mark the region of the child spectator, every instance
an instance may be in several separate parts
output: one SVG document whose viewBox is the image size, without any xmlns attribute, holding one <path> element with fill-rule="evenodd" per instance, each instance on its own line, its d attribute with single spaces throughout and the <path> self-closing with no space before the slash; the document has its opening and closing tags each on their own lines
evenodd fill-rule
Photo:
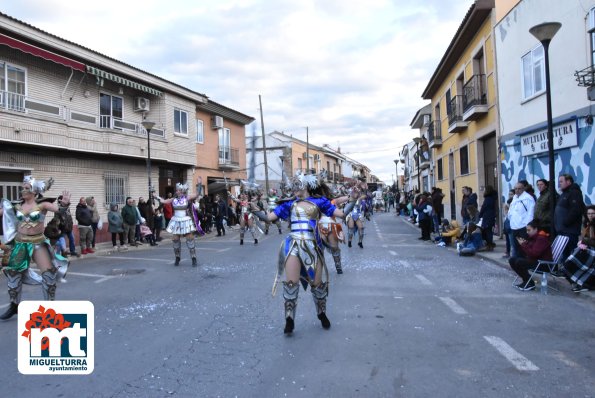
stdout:
<svg viewBox="0 0 595 398">
<path fill-rule="evenodd" d="M 118 205 L 115 203 L 110 203 L 110 210 L 108 213 L 108 230 L 111 234 L 112 238 L 113 249 L 118 250 L 116 238 L 118 235 L 120 243 L 120 250 L 127 250 L 127 246 L 125 245 L 124 236 L 123 219 L 122 215 L 118 210 Z"/>
<path fill-rule="evenodd" d="M 446 246 L 452 244 L 453 240 L 459 237 L 461 233 L 461 229 L 460 226 L 456 220 L 453 220 L 451 224 L 447 219 L 443 219 L 442 224 L 442 231 L 440 235 L 435 239 L 437 243 L 441 246 Z"/>
</svg>

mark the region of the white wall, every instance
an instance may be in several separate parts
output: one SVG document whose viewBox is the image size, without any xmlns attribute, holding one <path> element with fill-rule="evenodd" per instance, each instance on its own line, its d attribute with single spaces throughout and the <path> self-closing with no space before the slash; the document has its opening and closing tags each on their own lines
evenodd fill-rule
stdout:
<svg viewBox="0 0 595 398">
<path fill-rule="evenodd" d="M 565 114 L 590 105 L 587 99 L 586 89 L 577 85 L 574 72 L 583 69 L 591 64 L 589 53 L 590 49 L 587 34 L 587 25 L 586 16 L 590 8 L 595 6 L 595 0 L 523 0 L 495 27 L 495 42 L 497 62 L 497 73 L 501 135 L 504 136 L 526 127 L 546 122 L 546 104 L 545 93 L 523 103 L 522 90 L 522 76 L 521 57 L 541 44 L 528 32 L 531 27 L 544 22 L 560 22 L 562 26 L 549 46 L 553 117 Z"/>
</svg>

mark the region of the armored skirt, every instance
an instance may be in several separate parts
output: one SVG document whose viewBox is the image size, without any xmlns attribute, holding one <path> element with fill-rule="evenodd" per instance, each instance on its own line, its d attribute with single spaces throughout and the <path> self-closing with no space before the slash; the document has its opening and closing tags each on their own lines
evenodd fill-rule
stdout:
<svg viewBox="0 0 595 398">
<path fill-rule="evenodd" d="M 181 210 L 175 209 L 174 214 L 169 223 L 166 230 L 170 233 L 176 235 L 185 235 L 196 231 L 195 223 L 192 217 L 188 216 L 186 210 Z"/>
</svg>

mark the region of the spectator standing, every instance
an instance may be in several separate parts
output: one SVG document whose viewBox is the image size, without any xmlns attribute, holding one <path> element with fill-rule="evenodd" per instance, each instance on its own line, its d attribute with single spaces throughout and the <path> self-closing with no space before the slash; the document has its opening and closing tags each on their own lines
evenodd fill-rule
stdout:
<svg viewBox="0 0 595 398">
<path fill-rule="evenodd" d="M 140 226 L 143 222 L 143 218 L 144 219 L 140 213 L 137 202 L 134 199 L 132 203 L 134 208 L 136 217 L 135 226 L 135 240 L 138 244 L 142 245 L 144 240 L 141 234 L 140 227 Z"/>
<path fill-rule="evenodd" d="M 493 229 L 495 225 L 497 200 L 497 193 L 492 186 L 489 185 L 485 187 L 484 198 L 478 217 L 481 221 L 482 238 L 486 241 L 486 251 L 492 251 L 495 246 L 493 238 Z"/>
<path fill-rule="evenodd" d="M 95 199 L 92 196 L 85 199 L 87 206 L 92 213 L 92 221 L 91 225 L 92 229 L 92 240 L 91 245 L 93 249 L 95 248 L 96 236 L 96 232 L 98 228 L 99 216 Z"/>
<path fill-rule="evenodd" d="M 523 281 L 519 284 L 515 286 L 522 291 L 527 291 L 535 289 L 535 284 L 530 278 L 529 269 L 535 268 L 539 260 L 551 261 L 552 257 L 551 246 L 549 236 L 540 226 L 537 220 L 533 220 L 526 225 L 527 238 L 517 237 L 516 239 L 526 258 L 522 257 L 512 256 L 509 260 L 509 264 L 512 268 Z"/>
<path fill-rule="evenodd" d="M 165 228 L 166 228 L 169 223 L 170 220 L 173 216 L 173 208 L 171 203 L 165 203 L 161 206 L 163 206 L 163 214 L 165 221 L 164 229 Z M 172 194 L 171 192 L 167 194 L 167 198 L 165 199 L 170 199 L 172 198 Z"/>
<path fill-rule="evenodd" d="M 511 239 L 511 257 L 522 257 L 525 255 L 520 251 L 519 238 L 527 239 L 527 234 L 526 227 L 529 222 L 533 220 L 535 202 L 532 196 L 525 191 L 525 186 L 519 181 L 515 186 L 515 195 L 514 195 L 509 208 L 508 217 L 510 224 L 512 238 Z"/>
<path fill-rule="evenodd" d="M 440 230 L 440 223 L 443 218 L 444 210 L 442 202 L 445 195 L 443 194 L 441 189 L 436 187 L 432 187 L 431 192 L 431 196 L 433 205 L 434 215 L 433 219 L 434 221 L 434 230 L 437 234 Z"/>
<path fill-rule="evenodd" d="M 549 189 L 549 182 L 544 179 L 539 179 L 536 184 L 538 189 L 540 193 L 539 197 L 536 202 L 534 213 L 534 218 L 539 220 L 543 230 L 549 233 L 551 232 L 551 193 Z"/>
<path fill-rule="evenodd" d="M 503 226 L 503 234 L 505 238 L 506 244 L 506 249 L 505 254 L 501 257 L 505 258 L 509 258 L 511 251 L 511 241 L 512 237 L 509 217 L 508 219 L 509 208 L 515 193 L 515 189 L 511 189 L 508 194 L 508 198 L 503 206 L 503 215 L 504 219 Z"/>
<path fill-rule="evenodd" d="M 155 234 L 155 238 L 156 242 L 160 242 L 162 239 L 160 235 L 162 230 L 164 227 L 164 219 L 161 206 L 160 208 L 159 206 L 155 211 L 154 220 Z"/>
<path fill-rule="evenodd" d="M 432 207 L 426 196 L 422 194 L 419 198 L 418 204 L 416 208 L 418 215 L 418 222 L 421 229 L 421 237 L 418 239 L 426 241 L 431 240 L 431 234 L 432 214 Z"/>
<path fill-rule="evenodd" d="M 471 221 L 476 222 L 477 220 L 478 201 L 477 194 L 473 192 L 471 187 L 465 186 L 463 189 L 463 197 L 461 213 L 463 220 L 463 224 L 467 224 Z"/>
<path fill-rule="evenodd" d="M 76 246 L 74 238 L 73 229 L 73 219 L 70 210 L 70 202 L 64 201 L 62 194 L 58 198 L 59 213 L 55 216 L 60 217 L 60 223 L 59 223 L 61 231 L 65 238 L 68 237 L 69 243 L 69 255 L 74 256 L 80 256 L 76 251 Z"/>
<path fill-rule="evenodd" d="M 85 197 L 81 197 L 77 206 L 75 214 L 78 225 L 79 235 L 79 241 L 81 248 L 81 254 L 84 255 L 94 253 L 94 251 L 91 246 L 93 233 L 92 228 L 92 212 L 87 205 Z"/>
<path fill-rule="evenodd" d="M 215 221 L 217 232 L 217 236 L 225 236 L 225 229 L 223 223 L 224 218 L 227 216 L 228 211 L 227 206 L 224 199 L 218 193 L 215 198 L 215 205 L 214 209 Z"/>
<path fill-rule="evenodd" d="M 118 205 L 114 202 L 110 204 L 110 210 L 108 213 L 108 231 L 111 233 L 111 237 L 114 250 L 126 250 L 127 246 L 125 245 L 124 236 L 123 219 L 121 214 L 118 210 Z M 119 237 L 120 247 L 118 248 L 117 242 L 116 238 Z"/>
<path fill-rule="evenodd" d="M 145 201 L 144 197 L 139 197 L 139 204 L 138 206 L 141 217 L 145 219 L 146 224 L 153 233 L 154 229 L 154 212 L 153 205 L 149 201 Z"/>
<path fill-rule="evenodd" d="M 574 183 L 573 177 L 568 174 L 564 174 L 559 177 L 558 182 L 561 194 L 557 200 L 554 217 L 554 231 L 556 235 L 561 235 L 568 236 L 569 240 L 564 252 L 565 260 L 572 252 L 576 248 L 581 230 L 582 217 L 585 207 L 582 192 L 578 184 Z"/>
<path fill-rule="evenodd" d="M 135 241 L 135 237 L 136 219 L 137 219 L 135 206 L 134 208 L 133 203 L 133 199 L 130 197 L 126 197 L 126 205 L 122 209 L 121 214 L 123 221 L 123 226 L 125 241 L 127 238 L 129 246 L 137 246 L 137 243 Z"/>
</svg>

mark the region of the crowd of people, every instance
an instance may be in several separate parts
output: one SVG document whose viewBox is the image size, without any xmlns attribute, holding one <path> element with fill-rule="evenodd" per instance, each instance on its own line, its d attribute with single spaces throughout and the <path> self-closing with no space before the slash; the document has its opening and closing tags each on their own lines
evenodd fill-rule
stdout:
<svg viewBox="0 0 595 398">
<path fill-rule="evenodd" d="M 126 198 L 125 204 L 120 210 L 117 203 L 111 203 L 106 225 L 101 221 L 94 196 L 80 197 L 73 217 L 70 211 L 70 196 L 67 191 L 55 199 L 42 196 L 52 182 L 36 181 L 29 176 L 23 183 L 22 199 L 15 202 L 3 200 L 0 209 L 4 236 L 2 242 L 4 272 L 7 276 L 11 306 L 0 319 L 8 319 L 16 314 L 22 283 L 41 284 L 46 299 L 54 299 L 57 276 L 63 279 L 68 267 L 68 256 L 80 256 L 94 253 L 98 232 L 105 227 L 110 234 L 114 250 L 127 250 L 129 246 L 158 245 L 164 228 L 171 235 L 175 267 L 182 261 L 182 238 L 184 238 L 194 268 L 198 265 L 195 237 L 217 231 L 217 236 L 224 236 L 229 225 L 240 225 L 239 244 L 243 245 L 246 231 L 250 232 L 256 246 L 260 234 L 267 234 L 273 224 L 281 235 L 284 228 L 279 220 L 286 220 L 289 231 L 279 254 L 279 263 L 273 294 L 284 273 L 283 292 L 285 303 L 285 333 L 291 334 L 295 326 L 295 312 L 300 285 L 311 290 L 322 327 L 328 329 L 331 323 L 326 314 L 326 300 L 328 293 L 328 271 L 324 258 L 324 250 L 332 256 L 338 275 L 343 273 L 340 242 L 352 249 L 352 241 L 357 235 L 357 247 L 364 249 L 365 224 L 376 211 L 390 212 L 394 208 L 397 214 L 406 216 L 421 229 L 421 241 L 433 241 L 439 246 L 456 245 L 459 255 L 474 255 L 477 251 L 494 251 L 494 232 L 500 207 L 497 192 L 492 186 L 486 186 L 480 198 L 470 187 L 463 187 L 460 215 L 462 224 L 444 218 L 443 193 L 440 188 L 432 188 L 431 192 L 400 192 L 394 189 L 372 191 L 361 181 L 338 187 L 327 187 L 324 176 L 297 174 L 278 191 L 274 189 L 264 193 L 257 184 L 244 182 L 238 198 L 228 192 L 211 197 L 197 193 L 190 196 L 188 184 L 177 183 L 175 192 L 163 198 L 151 193 L 149 200 Z M 558 274 L 566 277 L 575 292 L 595 289 L 595 206 L 585 206 L 580 188 L 569 174 L 559 177 L 560 195 L 551 192 L 547 180 L 537 180 L 538 197 L 528 181 L 518 181 L 502 208 L 504 219 L 502 234 L 506 243 L 506 257 L 521 281 L 516 288 L 525 291 L 536 289 L 529 270 L 534 269 L 539 261 L 552 261 L 552 239 L 563 234 L 568 240 Z M 76 250 L 73 229 L 77 222 L 80 252 Z M 41 276 L 29 269 L 31 261 L 38 263 Z M 551 200 L 555 200 L 555 214 L 551 217 Z M 53 211 L 53 218 L 46 223 L 45 214 Z"/>
</svg>

